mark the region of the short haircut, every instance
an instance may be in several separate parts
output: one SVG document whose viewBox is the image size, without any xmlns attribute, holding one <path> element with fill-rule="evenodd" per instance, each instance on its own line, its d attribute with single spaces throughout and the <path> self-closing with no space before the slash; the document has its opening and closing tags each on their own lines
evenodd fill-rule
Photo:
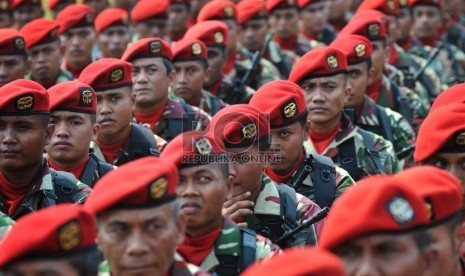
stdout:
<svg viewBox="0 0 465 276">
<path fill-rule="evenodd" d="M 167 75 L 169 75 L 174 69 L 173 63 L 168 59 L 163 57 L 162 60 L 167 72 Z"/>
<path fill-rule="evenodd" d="M 77 254 L 68 258 L 70 265 L 77 271 L 79 276 L 97 275 L 99 270 L 99 265 L 103 259 L 101 254 L 95 247 L 85 252 Z"/>
</svg>

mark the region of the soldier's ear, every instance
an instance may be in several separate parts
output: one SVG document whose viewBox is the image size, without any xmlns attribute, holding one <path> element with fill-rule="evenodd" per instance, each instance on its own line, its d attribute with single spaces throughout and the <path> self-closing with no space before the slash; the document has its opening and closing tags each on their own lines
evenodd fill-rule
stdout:
<svg viewBox="0 0 465 276">
<path fill-rule="evenodd" d="M 229 175 L 226 182 L 227 185 L 226 190 L 226 199 L 229 200 L 232 198 L 233 179 L 233 176 Z"/>
<path fill-rule="evenodd" d="M 440 275 L 443 274 L 439 272 L 440 267 L 439 258 L 439 251 L 437 247 L 433 245 L 430 245 L 429 247 L 425 249 L 422 256 L 425 269 L 424 270 L 425 273 L 422 275 Z"/>
<path fill-rule="evenodd" d="M 93 124 L 92 129 L 92 133 L 93 131 L 91 138 L 92 141 L 96 141 L 97 140 L 97 136 L 100 130 L 100 125 L 96 123 L 97 124 Z"/>
<path fill-rule="evenodd" d="M 212 67 L 208 67 L 205 71 L 204 76 L 204 82 L 208 82 L 211 76 L 212 71 L 211 68 Z"/>
<path fill-rule="evenodd" d="M 184 215 L 182 214 L 178 214 L 178 216 L 176 219 L 176 226 L 178 231 L 177 233 L 176 240 L 177 244 L 179 244 L 183 243 L 185 234 L 186 224 L 186 219 Z"/>
<path fill-rule="evenodd" d="M 173 70 L 169 73 L 168 72 L 169 83 L 170 81 L 170 86 L 173 86 L 174 84 L 174 82 L 176 78 L 176 72 L 177 71 Z"/>
<path fill-rule="evenodd" d="M 373 81 L 375 70 L 373 67 L 371 67 L 367 69 L 368 81 L 368 83 L 372 83 Z"/>
<path fill-rule="evenodd" d="M 310 132 L 311 124 L 309 120 L 307 120 L 303 126 L 303 129 L 304 141 L 308 140 L 308 139 Z"/>
<path fill-rule="evenodd" d="M 46 128 L 46 129 L 45 146 L 49 144 L 54 133 L 55 127 L 56 126 L 52 124 L 48 124 Z"/>
</svg>

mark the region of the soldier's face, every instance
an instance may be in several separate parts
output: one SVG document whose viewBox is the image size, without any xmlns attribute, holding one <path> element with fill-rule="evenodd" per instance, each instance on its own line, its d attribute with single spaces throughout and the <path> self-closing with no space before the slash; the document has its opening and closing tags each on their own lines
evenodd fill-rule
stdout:
<svg viewBox="0 0 465 276">
<path fill-rule="evenodd" d="M 323 126 L 329 124 L 331 124 L 338 120 L 342 110 L 343 110 L 345 100 L 350 94 L 350 87 L 346 81 L 346 74 L 338 74 L 334 76 L 305 79 L 299 84 L 304 91 L 308 112 L 308 118 L 312 124 Z"/>
<path fill-rule="evenodd" d="M 435 38 L 438 34 L 439 29 L 442 24 L 442 19 L 441 14 L 439 8 L 434 6 L 422 5 L 418 5 L 413 8 L 413 26 L 412 30 L 415 36 L 421 40 L 431 39 Z"/>
<path fill-rule="evenodd" d="M 99 248 L 103 253 L 110 266 L 112 274 L 124 276 L 131 275 L 163 275 L 168 272 L 173 263 L 173 259 L 176 246 L 182 242 L 185 226 L 185 220 L 180 216 L 174 217 L 172 204 L 165 204 L 156 207 L 133 210 L 121 210 L 109 211 L 104 213 L 98 217 L 98 244 Z"/>
<path fill-rule="evenodd" d="M 235 196 L 248 192 L 252 193 L 251 194 L 250 200 L 255 200 L 260 192 L 261 186 L 262 173 L 264 168 L 267 164 L 260 162 L 259 158 L 261 154 L 256 146 L 251 146 L 253 147 L 234 149 L 232 148 L 228 149 L 228 153 L 231 157 L 230 158 L 236 162 L 230 162 L 230 172 L 229 172 L 233 182 L 232 195 Z"/>
<path fill-rule="evenodd" d="M 439 253 L 438 257 L 439 261 L 439 271 L 443 272 L 444 275 L 460 275 L 460 269 L 459 258 L 460 254 L 459 249 L 463 242 L 459 234 L 459 222 L 457 222 L 455 226 L 450 231 L 450 226 L 444 223 L 438 226 L 434 227 L 429 230 L 433 244 L 432 246 L 436 247 Z"/>
<path fill-rule="evenodd" d="M 186 4 L 171 4 L 168 9 L 168 16 L 167 25 L 168 33 L 173 34 L 178 36 L 183 34 L 187 28 L 187 25 L 190 14 L 190 10 Z"/>
<path fill-rule="evenodd" d="M 155 105 L 156 103 L 160 103 L 166 100 L 168 96 L 168 89 L 176 74 L 173 72 L 168 73 L 164 64 L 162 58 L 141 58 L 139 59 L 135 59 L 132 63 L 132 74 L 133 84 L 132 95 L 135 100 L 136 107 L 147 107 Z"/>
<path fill-rule="evenodd" d="M 0 28 L 10 28 L 13 24 L 13 20 L 11 15 L 7 12 L 0 12 Z"/>
<path fill-rule="evenodd" d="M 445 0 L 444 3 L 445 11 L 449 14 L 459 14 L 461 13 L 464 6 L 465 6 L 463 0 Z"/>
<path fill-rule="evenodd" d="M 48 154 L 48 159 L 63 168 L 71 167 L 87 160 L 90 142 L 92 138 L 95 138 L 96 131 L 95 133 L 91 120 L 91 115 L 87 114 L 67 111 L 55 111 L 51 113 L 50 122 L 55 128 L 50 144 L 45 147 Z"/>
<path fill-rule="evenodd" d="M 131 38 L 128 27 L 124 26 L 111 26 L 98 35 L 98 43 L 102 52 L 104 58 L 115 58 L 120 59 L 126 49 L 129 42 Z"/>
<path fill-rule="evenodd" d="M 351 276 L 366 275 L 404 276 L 414 275 L 430 275 L 426 273 L 432 269 L 427 259 L 425 251 L 422 253 L 416 244 L 412 234 L 374 234 L 369 236 L 358 238 L 351 241 L 346 244 L 335 249 L 334 253 L 343 261 L 347 275 Z"/>
<path fill-rule="evenodd" d="M 40 18 L 43 16 L 43 11 L 41 7 L 42 6 L 35 4 L 37 5 L 21 5 L 17 7 L 13 10 L 13 17 L 15 24 L 18 28 L 22 28 L 25 24 L 35 19 Z"/>
<path fill-rule="evenodd" d="M 324 30 L 327 23 L 328 15 L 328 4 L 324 1 L 320 1 L 306 6 L 300 13 L 300 17 L 304 28 L 307 32 L 316 34 Z"/>
<path fill-rule="evenodd" d="M 93 8 L 94 9 L 96 14 L 98 14 L 102 11 L 109 6 L 108 1 L 109 0 L 86 0 L 82 2 L 86 3 L 85 4 Z"/>
<path fill-rule="evenodd" d="M 346 99 L 345 106 L 354 108 L 362 104 L 367 87 L 372 77 L 374 70 L 369 70 L 368 65 L 366 62 L 356 64 L 348 66 L 348 81 L 351 87 L 351 92 L 348 98 Z"/>
<path fill-rule="evenodd" d="M 271 136 L 272 138 L 270 150 L 272 154 L 280 157 L 281 161 L 282 162 L 270 163 L 270 168 L 276 173 L 280 175 L 284 175 L 290 172 L 302 157 L 303 153 L 302 147 L 296 146 L 297 145 L 302 145 L 305 140 L 308 139 L 309 128 L 309 124 L 301 125 L 299 121 L 292 124 L 278 129 L 271 129 Z"/>
<path fill-rule="evenodd" d="M 243 47 L 250 51 L 260 51 L 264 45 L 267 33 L 268 33 L 268 24 L 266 19 L 253 19 L 243 23 L 240 27 L 239 32 L 240 42 Z"/>
<path fill-rule="evenodd" d="M 206 81 L 205 85 L 210 85 L 214 83 L 223 77 L 222 69 L 226 61 L 226 57 L 224 51 L 224 50 L 214 47 L 209 47 L 208 50 L 208 62 L 211 69 L 211 73 L 210 78 Z"/>
<path fill-rule="evenodd" d="M 167 30 L 166 19 L 149 19 L 136 24 L 135 25 L 135 30 L 138 35 L 139 38 L 156 37 L 164 38 L 166 36 Z"/>
<path fill-rule="evenodd" d="M 41 163 L 44 146 L 48 144 L 55 128 L 51 125 L 47 126 L 43 121 L 42 116 L 2 116 L 0 119 L 0 169 L 3 173 L 14 170 L 28 170 Z"/>
<path fill-rule="evenodd" d="M 269 18 L 269 22 L 271 30 L 279 37 L 282 39 L 290 38 L 294 36 L 298 33 L 298 28 L 299 16 L 298 12 L 296 8 L 287 8 L 285 9 L 277 9 L 273 11 Z"/>
<path fill-rule="evenodd" d="M 78 27 L 67 30 L 61 37 L 63 44 L 65 48 L 65 57 L 68 63 L 69 63 L 75 67 L 85 66 L 89 64 L 92 60 L 92 49 L 95 42 L 96 38 L 95 32 L 92 27 Z"/>
<path fill-rule="evenodd" d="M 118 135 L 124 136 L 129 127 L 132 118 L 133 104 L 131 97 L 131 88 L 127 86 L 123 87 L 97 92 L 97 123 L 101 126 L 98 135 L 98 141 L 105 136 L 113 136 Z"/>
<path fill-rule="evenodd" d="M 11 81 L 18 79 L 24 78 L 25 74 L 27 73 L 28 67 L 27 60 L 24 56 L 14 55 L 8 55 L 4 56 L 0 56 L 0 87 Z"/>
<path fill-rule="evenodd" d="M 35 260 L 33 261 L 26 261 L 20 262 L 8 268 L 3 275 L 8 276 L 18 275 L 27 276 L 39 276 L 43 275 L 66 276 L 80 276 L 79 272 L 69 262 L 65 260 Z"/>
<path fill-rule="evenodd" d="M 223 204 L 230 195 L 232 183 L 223 172 L 219 164 L 207 164 L 203 165 L 179 169 L 179 180 L 176 192 L 177 192 L 180 204 L 181 212 L 186 217 L 186 232 L 190 235 L 195 235 L 204 234 L 218 227 L 222 220 L 222 208 Z"/>
<path fill-rule="evenodd" d="M 28 54 L 31 72 L 33 79 L 38 82 L 44 85 L 49 85 L 54 83 L 58 75 L 60 67 L 61 56 L 60 51 L 60 45 L 58 40 L 53 42 L 37 45 L 29 49 Z"/>
<path fill-rule="evenodd" d="M 374 70 L 374 75 L 372 79 L 372 82 L 382 79 L 384 67 L 387 56 L 387 47 L 383 41 L 372 41 L 373 52 L 372 53 L 372 66 Z"/>
<path fill-rule="evenodd" d="M 187 103 L 191 103 L 200 100 L 201 95 L 201 91 L 204 84 L 208 79 L 210 75 L 210 70 L 204 68 L 202 62 L 198 61 L 180 61 L 174 63 L 174 67 L 176 72 L 176 77 L 174 81 L 174 91 L 175 95 L 184 99 Z"/>
<path fill-rule="evenodd" d="M 199 12 L 205 4 L 209 2 L 209 0 L 192 0 L 191 3 L 191 9 L 190 7 L 191 13 L 193 18 L 196 18 Z"/>
<path fill-rule="evenodd" d="M 350 2 L 345 0 L 329 0 L 327 4 L 329 8 L 328 15 L 329 16 L 329 20 L 337 20 L 343 18 L 348 10 L 348 7 Z"/>
<path fill-rule="evenodd" d="M 399 10 L 399 13 L 397 17 L 397 24 L 396 41 L 399 42 L 403 42 L 407 40 L 410 36 L 410 32 L 412 23 L 412 17 L 408 8 L 403 8 Z"/>
</svg>

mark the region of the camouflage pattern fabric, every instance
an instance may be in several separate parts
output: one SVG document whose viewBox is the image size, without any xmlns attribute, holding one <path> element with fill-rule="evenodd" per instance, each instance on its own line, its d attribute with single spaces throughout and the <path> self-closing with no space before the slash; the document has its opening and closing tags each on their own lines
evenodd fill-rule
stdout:
<svg viewBox="0 0 465 276">
<path fill-rule="evenodd" d="M 75 79 L 74 78 L 71 73 L 64 69 L 60 68 L 55 82 L 52 86 L 59 83 L 67 81 L 71 81 Z M 25 75 L 25 79 L 34 80 L 31 73 L 29 73 Z"/>
<path fill-rule="evenodd" d="M 350 139 L 354 139 L 358 167 L 364 171 L 365 176 L 380 174 L 395 174 L 400 170 L 400 166 L 395 154 L 395 153 L 392 143 L 380 136 L 370 132 L 366 133 L 370 136 L 374 149 L 375 153 L 368 149 L 360 132 L 361 129 L 354 125 L 352 123 L 348 117 L 343 113 L 341 120 L 341 127 L 334 139 L 329 145 L 321 154 L 336 160 L 340 154 L 338 148 L 342 143 Z M 303 143 L 306 151 L 312 154 L 317 153 L 310 139 L 309 139 Z M 338 160 L 336 162 L 340 167 L 341 165 Z M 376 164 L 381 164 L 381 167 L 377 169 L 378 165 Z"/>
<path fill-rule="evenodd" d="M 12 219 L 2 212 L 0 212 L 0 240 L 4 237 L 7 232 L 9 231 L 14 223 L 14 222 Z"/>
<path fill-rule="evenodd" d="M 199 108 L 204 111 L 208 114 L 212 116 L 213 116 L 221 109 L 227 106 L 229 106 L 219 98 L 218 97 L 203 89 L 202 90 L 202 96 L 199 103 L 198 108 Z"/>
<path fill-rule="evenodd" d="M 327 24 L 323 30 L 323 31 L 318 34 L 315 36 L 311 36 L 305 33 L 303 29 L 301 29 L 301 34 L 307 39 L 311 41 L 316 41 L 321 43 L 324 45 L 328 45 L 332 42 L 334 41 L 337 36 L 337 34 L 333 27 L 329 24 Z"/>
<path fill-rule="evenodd" d="M 400 113 L 394 111 L 389 108 L 384 108 L 384 109 L 389 120 L 389 124 L 391 127 L 394 149 L 396 153 L 404 151 L 412 147 L 415 143 L 416 139 L 416 135 L 413 129 L 410 125 Z M 376 107 L 376 103 L 366 95 L 365 98 L 360 109 L 360 113 L 356 119 L 356 125 L 361 128 L 367 130 L 370 128 L 378 128 L 383 129 L 384 127 L 380 121 L 378 112 Z M 401 167 L 409 167 L 414 165 L 413 156 L 413 150 L 409 155 L 399 161 Z M 388 139 L 388 136 L 383 138 Z"/>
<path fill-rule="evenodd" d="M 224 76 L 221 81 L 221 83 L 216 95 L 224 102 L 228 104 L 247 104 L 250 100 L 255 91 L 255 90 L 248 86 L 238 88 L 236 91 L 235 82 L 227 76 Z M 238 82 L 241 80 L 234 80 Z M 209 91 L 213 94 L 215 93 Z M 236 94 L 239 93 L 239 95 Z"/>
</svg>

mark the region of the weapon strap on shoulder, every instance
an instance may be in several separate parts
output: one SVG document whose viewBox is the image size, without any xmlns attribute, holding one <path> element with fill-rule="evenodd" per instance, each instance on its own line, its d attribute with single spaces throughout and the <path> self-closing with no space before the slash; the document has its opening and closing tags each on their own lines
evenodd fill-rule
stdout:
<svg viewBox="0 0 465 276">
<path fill-rule="evenodd" d="M 400 94 L 400 90 L 398 86 L 391 82 L 391 86 L 393 93 L 396 109 L 401 113 L 410 125 L 412 125 L 413 119 L 412 113 L 409 105 L 409 101 L 407 97 L 403 95 Z"/>
<path fill-rule="evenodd" d="M 55 199 L 57 204 L 62 203 L 74 203 L 79 202 L 85 200 L 86 195 L 78 192 L 78 188 L 76 184 L 77 179 L 70 173 L 60 171 L 60 172 L 55 171 L 51 169 L 51 176 L 55 194 Z M 84 197 L 83 199 L 80 197 Z"/>
<path fill-rule="evenodd" d="M 336 174 L 333 161 L 328 157 L 316 154 L 312 155 L 313 159 L 314 171 L 312 172 L 313 176 L 312 178 L 314 187 L 315 199 L 316 203 L 322 208 L 326 207 L 330 207 L 335 198 L 336 192 L 336 185 L 335 174 Z"/>
<path fill-rule="evenodd" d="M 157 145 L 154 137 L 151 131 L 145 128 L 141 127 L 137 125 L 131 124 L 131 133 L 127 142 L 127 155 L 124 156 L 118 159 L 118 163 L 115 165 L 120 165 L 139 158 L 147 156 L 159 156 L 159 153 L 157 149 Z M 144 131 L 151 134 L 145 134 Z"/>
<path fill-rule="evenodd" d="M 222 106 L 219 99 L 214 97 L 210 97 L 210 101 L 211 111 L 212 116 L 217 113 L 221 108 L 222 110 Z"/>
<path fill-rule="evenodd" d="M 108 163 L 99 161 L 98 159 L 95 155 L 91 154 L 90 153 L 89 159 L 83 172 L 80 178 L 80 181 L 92 188 L 94 188 L 93 187 L 95 183 L 94 182 L 106 174 L 114 169 L 114 167 Z"/>
<path fill-rule="evenodd" d="M 362 136 L 364 145 L 366 146 L 368 156 L 369 156 L 370 160 L 371 160 L 375 170 L 378 174 L 384 174 L 384 167 L 381 163 L 379 158 L 374 158 L 376 157 L 374 156 L 379 157 L 379 153 L 378 152 L 375 148 L 373 140 L 369 135 L 367 131 L 360 129 L 360 133 Z"/>
<path fill-rule="evenodd" d="M 242 254 L 240 258 L 240 270 L 241 272 L 254 263 L 255 263 L 256 259 L 256 247 L 257 249 L 256 240 L 256 234 L 253 230 L 246 228 L 241 228 L 242 240 Z"/>
<path fill-rule="evenodd" d="M 389 122 L 389 119 L 385 110 L 381 107 L 377 105 L 376 104 L 376 109 L 379 116 L 378 117 L 381 123 L 383 130 L 384 135 L 385 133 L 385 138 L 389 140 L 390 142 L 394 144 L 394 140 L 391 126 Z"/>
<path fill-rule="evenodd" d="M 170 120 L 168 120 L 168 128 L 170 129 L 170 133 L 171 133 L 175 136 L 186 131 L 191 131 L 194 127 L 193 125 L 195 121 L 195 113 L 193 108 L 182 100 L 181 99 L 180 104 L 181 104 L 183 109 L 187 116 L 186 116 L 181 120 L 176 119 Z"/>
<path fill-rule="evenodd" d="M 334 162 L 338 162 L 339 166 L 347 171 L 350 175 L 355 181 L 361 179 L 362 175 L 362 170 L 359 168 L 357 158 L 354 137 L 348 139 L 338 146 L 338 153 L 337 160 L 333 160 Z"/>
</svg>

